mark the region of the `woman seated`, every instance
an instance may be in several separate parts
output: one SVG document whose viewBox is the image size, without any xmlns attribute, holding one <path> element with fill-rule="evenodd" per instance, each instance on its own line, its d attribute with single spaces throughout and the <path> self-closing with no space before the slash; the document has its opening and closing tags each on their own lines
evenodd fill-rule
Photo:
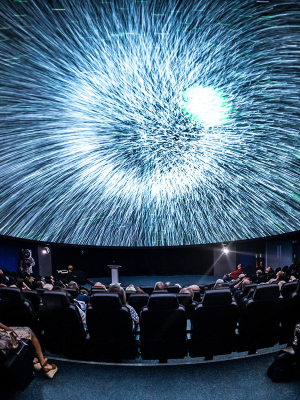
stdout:
<svg viewBox="0 0 300 400">
<path fill-rule="evenodd" d="M 15 341 L 20 341 L 23 339 L 30 339 L 35 348 L 36 352 L 36 358 L 33 359 L 34 367 L 36 371 L 43 370 L 46 376 L 52 379 L 58 369 L 56 365 L 52 364 L 48 364 L 47 360 L 44 356 L 42 352 L 40 344 L 37 338 L 33 332 L 29 327 L 8 327 L 0 322 L 0 349 L 9 349 L 14 348 L 13 339 L 5 333 L 10 331 L 10 335 L 13 335 Z"/>
<path fill-rule="evenodd" d="M 134 308 L 126 303 L 126 296 L 125 292 L 123 288 L 117 284 L 114 284 L 110 286 L 107 292 L 109 293 L 113 293 L 118 294 L 122 304 L 123 305 L 127 307 L 129 309 L 133 323 L 133 327 L 134 326 L 139 323 L 139 318 Z"/>
</svg>

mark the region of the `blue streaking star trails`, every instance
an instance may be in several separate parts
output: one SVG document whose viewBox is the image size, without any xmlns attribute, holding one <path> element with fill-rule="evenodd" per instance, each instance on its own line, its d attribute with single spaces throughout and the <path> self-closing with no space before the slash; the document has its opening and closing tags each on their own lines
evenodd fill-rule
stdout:
<svg viewBox="0 0 300 400">
<path fill-rule="evenodd" d="M 202 0 L 136 1 L 122 0 L 106 2 L 87 0 L 33 1 L 27 2 L 4 2 L 0 12 L 0 234 L 43 241 L 84 245 L 115 246 L 173 246 L 220 242 L 259 237 L 300 230 L 300 191 L 299 171 L 300 81 L 300 6 L 298 1 Z"/>
</svg>

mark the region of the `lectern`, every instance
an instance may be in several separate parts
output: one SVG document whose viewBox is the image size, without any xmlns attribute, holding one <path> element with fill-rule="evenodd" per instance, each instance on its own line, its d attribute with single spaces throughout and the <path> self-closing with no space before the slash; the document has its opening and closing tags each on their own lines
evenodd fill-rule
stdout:
<svg viewBox="0 0 300 400">
<path fill-rule="evenodd" d="M 111 276 L 112 284 L 117 283 L 119 283 L 119 274 L 118 269 L 122 267 L 119 265 L 108 265 L 108 266 L 111 270 Z"/>
</svg>

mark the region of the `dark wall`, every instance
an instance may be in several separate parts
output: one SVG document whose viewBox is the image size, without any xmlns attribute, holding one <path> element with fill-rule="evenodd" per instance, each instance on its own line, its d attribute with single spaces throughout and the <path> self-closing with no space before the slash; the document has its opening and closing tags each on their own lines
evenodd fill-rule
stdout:
<svg viewBox="0 0 300 400">
<path fill-rule="evenodd" d="M 122 266 L 121 274 L 125 276 L 144 275 L 168 275 L 204 274 L 213 275 L 213 254 L 215 245 L 205 245 L 189 247 L 157 248 L 103 248 L 81 247 L 55 244 L 57 245 L 48 245 L 51 249 L 53 273 L 56 269 L 66 269 L 70 263 L 76 269 L 85 271 L 87 277 L 93 277 L 110 276 L 110 271 L 107 266 L 114 261 Z M 273 238 L 236 242 L 236 264 L 242 263 L 245 267 L 251 265 L 252 274 L 255 270 L 256 254 L 262 254 L 263 269 L 265 266 L 265 253 L 266 245 L 275 241 L 280 244 L 290 240 L 291 261 L 293 257 L 298 263 L 300 252 L 300 231 Z M 26 248 L 31 250 L 36 264 L 33 270 L 34 274 L 39 274 L 38 246 L 44 245 L 43 243 L 26 240 L 9 238 L 0 236 L 0 268 L 9 270 L 13 272 L 18 270 L 21 249 Z M 268 251 L 268 257 L 273 255 Z"/>
<path fill-rule="evenodd" d="M 0 268 L 3 269 L 9 270 L 12 272 L 17 272 L 18 270 L 21 254 L 21 249 L 28 249 L 32 250 L 32 256 L 35 261 L 35 265 L 33 268 L 33 273 L 38 274 L 39 267 L 38 262 L 38 253 L 37 249 L 38 247 L 36 243 L 32 242 L 24 241 L 17 239 L 16 240 L 12 239 L 0 238 Z"/>
<path fill-rule="evenodd" d="M 265 241 L 259 240 L 244 242 L 236 242 L 236 261 L 237 265 L 239 264 L 243 264 L 244 270 L 247 274 L 251 275 L 255 274 L 256 270 L 255 265 L 256 267 L 256 256 L 257 254 L 258 265 L 259 267 L 261 259 L 263 266 L 263 270 L 265 266 Z M 246 271 L 247 265 L 252 267 Z M 262 257 L 259 257 L 261 253 Z"/>
<path fill-rule="evenodd" d="M 69 264 L 73 265 L 75 270 L 81 270 L 85 271 L 87 277 L 93 277 L 110 276 L 110 269 L 106 266 L 110 264 L 114 261 L 123 267 L 121 273 L 123 276 L 146 275 L 167 275 L 206 274 L 213 275 L 213 270 L 211 267 L 213 263 L 213 250 L 207 246 L 172 248 L 82 248 L 70 246 L 51 245 L 53 272 L 57 269 L 66 269 Z"/>
</svg>

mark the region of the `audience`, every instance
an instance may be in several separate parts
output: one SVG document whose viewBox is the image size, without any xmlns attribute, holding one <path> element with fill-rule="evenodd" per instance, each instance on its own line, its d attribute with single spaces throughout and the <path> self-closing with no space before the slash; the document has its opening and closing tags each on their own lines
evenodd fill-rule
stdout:
<svg viewBox="0 0 300 400">
<path fill-rule="evenodd" d="M 52 276 L 48 276 L 34 275 L 23 270 L 20 275 L 0 269 L 0 286 L 17 287 L 25 291 L 33 290 L 40 288 L 51 291 L 51 290 L 67 292 L 68 288 L 73 289 L 77 292 L 73 301 L 72 295 L 68 293 L 69 300 L 77 306 L 84 325 L 86 326 L 86 314 L 85 316 L 86 307 L 90 301 L 92 294 L 86 288 L 80 287 L 73 279 L 69 282 L 56 279 Z M 271 267 L 267 267 L 265 271 L 257 270 L 255 275 L 251 277 L 242 272 L 242 264 L 239 264 L 236 270 L 224 276 L 224 279 L 219 279 L 214 283 L 209 286 L 215 289 L 223 286 L 225 282 L 238 302 L 243 296 L 244 287 L 253 283 L 261 285 L 278 284 L 280 291 L 286 282 L 298 281 L 300 274 L 300 264 L 293 264 L 289 267 L 278 268 L 274 271 Z M 109 286 L 108 291 L 105 285 L 100 282 L 96 282 L 94 287 L 101 287 L 108 293 L 117 293 L 123 306 L 128 307 L 133 323 L 133 327 L 139 323 L 139 317 L 134 308 L 126 303 L 125 289 L 118 284 L 113 284 Z M 179 293 L 189 294 L 194 300 L 194 293 L 200 291 L 199 285 L 193 284 L 182 288 L 179 284 L 175 284 L 181 289 Z M 170 286 L 172 286 L 170 282 L 163 283 L 162 281 L 157 281 L 154 286 L 155 291 L 163 290 Z M 130 284 L 126 287 L 126 291 L 131 291 L 135 293 L 145 293 L 140 287 Z M 42 355 L 37 352 L 38 358 L 37 363 L 40 362 L 40 364 L 52 371 L 51 366 L 49 367 Z M 198 294 L 197 300 L 202 301 Z M 193 301 L 193 306 L 198 303 Z M 248 272 L 249 267 L 247 271 L 250 275 L 252 270 Z M 70 267 L 68 271 L 73 271 Z"/>
</svg>

